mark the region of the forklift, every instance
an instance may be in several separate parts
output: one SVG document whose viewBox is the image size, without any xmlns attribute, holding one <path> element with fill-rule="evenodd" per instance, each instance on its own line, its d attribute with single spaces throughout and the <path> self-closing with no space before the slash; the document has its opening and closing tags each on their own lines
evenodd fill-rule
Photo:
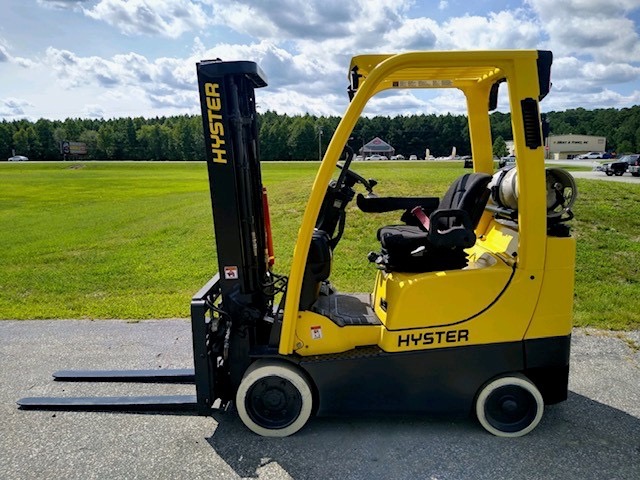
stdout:
<svg viewBox="0 0 640 480">
<path fill-rule="evenodd" d="M 578 191 L 571 175 L 560 169 L 544 167 L 544 131 L 538 105 L 550 90 L 551 51 L 441 51 L 355 56 L 348 71 L 350 103 L 328 147 L 314 181 L 299 230 L 289 275 L 276 274 L 268 202 L 261 176 L 255 90 L 267 86 L 266 76 L 255 62 L 210 60 L 197 63 L 197 70 L 219 271 L 191 300 L 194 369 L 145 371 L 64 371 L 53 374 L 60 381 L 116 381 L 187 382 L 195 384 L 196 396 L 77 398 L 22 398 L 18 403 L 22 409 L 137 410 L 183 410 L 205 415 L 234 403 L 244 425 L 261 436 L 280 437 L 296 433 L 314 415 L 471 413 L 490 434 L 508 437 L 524 436 L 539 424 L 545 406 L 567 399 L 576 243 L 567 224 Z M 461 90 L 466 99 L 474 171 L 460 176 L 441 197 L 379 197 L 374 192 L 377 181 L 365 178 L 352 169 L 353 151 L 347 142 L 368 100 L 382 91 L 449 88 Z M 395 225 L 378 225 L 375 251 L 361 261 L 371 263 L 372 286 L 362 288 L 370 294 L 338 293 L 330 281 L 334 252 L 348 226 L 347 209 L 353 200 L 363 213 L 398 212 Z M 515 166 L 494 171 L 489 112 L 497 108 L 499 86 L 507 85 L 516 158 Z"/>
</svg>

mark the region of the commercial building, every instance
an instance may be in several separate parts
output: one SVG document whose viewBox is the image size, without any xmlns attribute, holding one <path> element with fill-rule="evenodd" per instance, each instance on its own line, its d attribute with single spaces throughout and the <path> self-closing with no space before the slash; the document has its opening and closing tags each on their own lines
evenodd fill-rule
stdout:
<svg viewBox="0 0 640 480">
<path fill-rule="evenodd" d="M 395 149 L 390 145 L 378 137 L 376 137 L 361 148 L 359 153 L 364 157 L 369 156 L 375 154 L 387 156 L 388 158 L 395 154 Z"/>
<path fill-rule="evenodd" d="M 547 138 L 546 153 L 546 158 L 551 159 L 570 159 L 582 154 L 590 152 L 606 152 L 606 137 L 571 134 L 565 135 L 551 135 Z"/>
</svg>

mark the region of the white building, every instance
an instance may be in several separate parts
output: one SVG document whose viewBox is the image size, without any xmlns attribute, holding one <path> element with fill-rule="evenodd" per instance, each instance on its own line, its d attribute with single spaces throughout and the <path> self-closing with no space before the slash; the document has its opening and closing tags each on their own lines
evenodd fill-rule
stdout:
<svg viewBox="0 0 640 480">
<path fill-rule="evenodd" d="M 604 152 L 606 149 L 606 137 L 584 135 L 568 134 L 566 135 L 550 135 L 547 139 L 547 151 L 546 158 L 553 159 L 570 159 L 582 154 L 590 152 Z"/>
</svg>

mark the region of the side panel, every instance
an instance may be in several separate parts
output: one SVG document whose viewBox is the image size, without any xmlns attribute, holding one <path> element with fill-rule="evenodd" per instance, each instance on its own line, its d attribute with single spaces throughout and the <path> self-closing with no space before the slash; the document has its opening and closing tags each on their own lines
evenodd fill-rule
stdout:
<svg viewBox="0 0 640 480">
<path fill-rule="evenodd" d="M 568 386 L 570 351 L 571 335 L 529 340 L 524 340 L 525 352 L 526 374 L 538 387 L 544 399 L 546 404 L 552 404 L 567 400 Z"/>
<path fill-rule="evenodd" d="M 544 277 L 540 297 L 525 338 L 530 339 L 571 334 L 573 314 L 576 241 L 571 237 L 562 238 L 554 237 L 548 237 L 547 242 Z"/>
<path fill-rule="evenodd" d="M 329 355 L 302 359 L 300 364 L 309 374 L 315 383 L 319 394 L 318 414 L 397 413 L 429 413 L 470 412 L 477 391 L 482 385 L 495 376 L 524 369 L 523 342 L 508 343 L 392 354 L 381 352 L 368 355 L 357 349 L 350 355 Z"/>
<path fill-rule="evenodd" d="M 500 294 L 508 283 L 513 270 L 501 262 L 496 262 L 493 266 L 470 270 L 455 270 L 414 274 L 394 272 L 388 273 L 380 272 L 377 277 L 376 293 L 384 296 L 376 298 L 375 308 L 379 318 L 386 317 L 385 325 L 388 330 L 396 331 L 401 329 L 434 327 L 453 324 L 477 314 L 487 308 Z"/>
</svg>

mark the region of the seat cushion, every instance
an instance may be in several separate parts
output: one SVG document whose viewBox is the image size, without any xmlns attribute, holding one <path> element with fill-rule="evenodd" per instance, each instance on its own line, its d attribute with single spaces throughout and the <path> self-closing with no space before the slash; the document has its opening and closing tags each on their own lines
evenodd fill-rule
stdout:
<svg viewBox="0 0 640 480">
<path fill-rule="evenodd" d="M 419 227 L 410 225 L 391 225 L 380 228 L 377 235 L 383 249 L 388 253 L 392 255 L 399 253 L 410 253 L 419 247 L 427 245 L 427 239 L 428 233 Z"/>
<path fill-rule="evenodd" d="M 382 247 L 382 265 L 386 271 L 411 272 L 424 272 L 446 270 L 461 269 L 467 266 L 467 255 L 463 248 L 434 248 L 427 240 L 428 233 L 416 226 L 404 225 L 383 226 L 377 233 Z M 422 245 L 426 249 L 414 255 L 410 254 Z"/>
</svg>

